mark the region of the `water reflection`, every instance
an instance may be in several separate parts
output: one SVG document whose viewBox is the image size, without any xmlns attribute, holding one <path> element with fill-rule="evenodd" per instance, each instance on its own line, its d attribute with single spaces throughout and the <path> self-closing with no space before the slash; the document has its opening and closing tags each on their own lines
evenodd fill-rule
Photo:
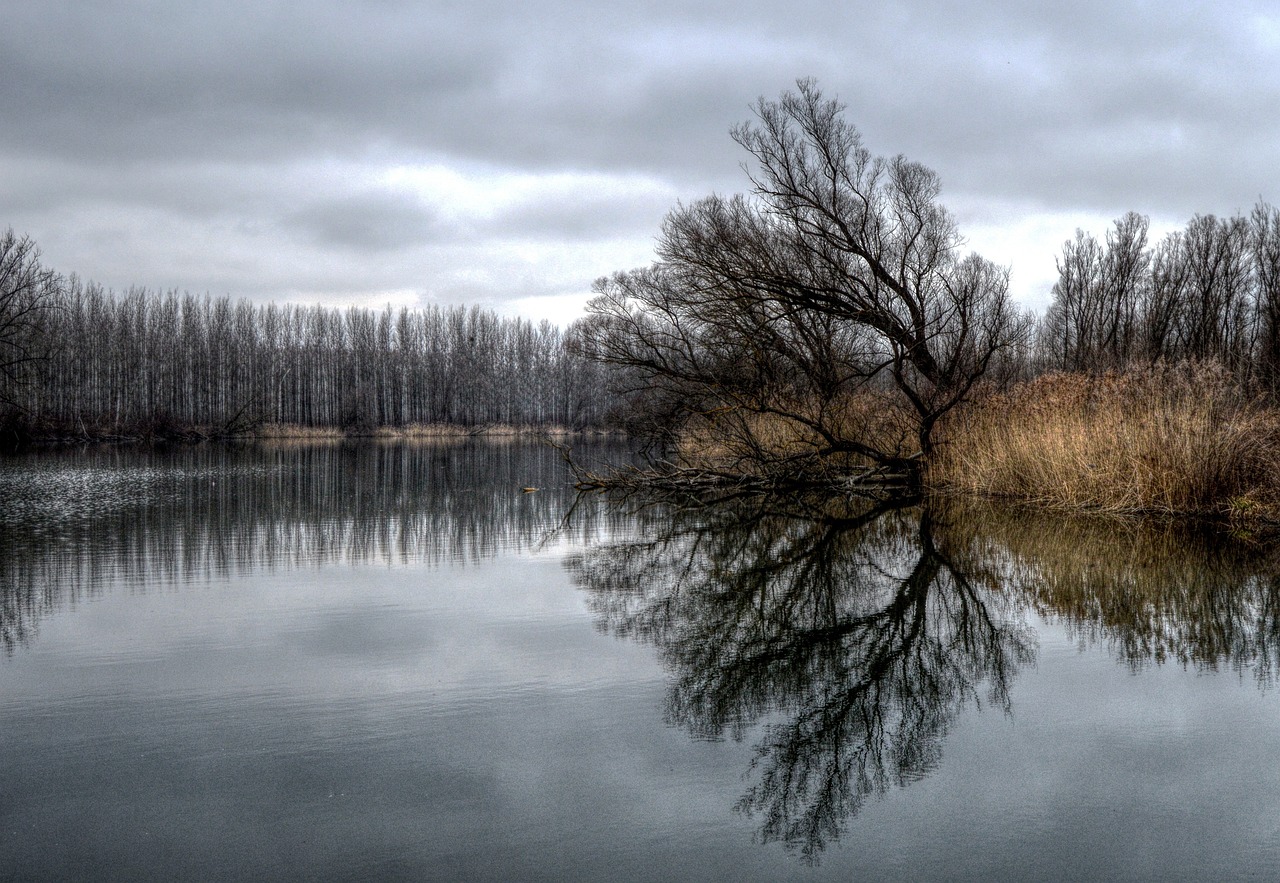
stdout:
<svg viewBox="0 0 1280 883">
<path fill-rule="evenodd" d="M 1103 645 L 1134 671 L 1168 662 L 1210 671 L 1222 668 L 1251 673 L 1265 687 L 1280 669 L 1280 571 L 1274 546 L 1234 540 L 1215 527 L 1140 520 L 1074 519 L 1025 513 L 972 502 L 962 506 L 952 502 L 947 517 L 964 566 L 997 568 L 1007 589 L 1046 620 L 1063 623 L 1083 646 Z"/>
<path fill-rule="evenodd" d="M 655 645 L 673 675 L 666 716 L 698 738 L 744 737 L 755 731 L 756 757 L 738 810 L 758 820 L 760 840 L 781 842 L 813 861 L 871 796 L 924 777 L 941 762 L 943 738 L 965 707 L 990 706 L 1011 712 L 1010 688 L 1019 669 L 1036 660 L 1034 616 L 1064 622 L 1084 645 L 1103 643 L 1132 668 L 1167 662 L 1253 669 L 1265 683 L 1276 668 L 1278 579 L 1265 554 L 1170 524 L 1065 521 L 1000 510 L 949 505 L 825 503 L 813 508 L 771 499 L 707 507 L 652 506 L 640 509 L 639 539 L 591 548 L 568 562 L 603 629 Z"/>
<path fill-rule="evenodd" d="M 581 543 L 595 534 L 608 514 L 599 506 L 579 505 L 571 524 L 562 522 L 574 499 L 560 453 L 545 446 L 478 442 L 467 444 L 377 444 L 369 442 L 321 445 L 209 445 L 147 449 L 95 447 L 0 460 L 0 642 L 9 653 L 33 640 L 41 616 L 96 596 L 109 582 L 125 583 L 133 590 L 226 578 L 241 573 L 335 564 L 469 563 L 546 542 L 549 535 Z"/>
<path fill-rule="evenodd" d="M 731 796 L 765 842 L 779 842 L 815 860 L 872 797 L 905 786 L 939 768 L 947 736 L 977 707 L 1014 713 L 1017 675 L 1036 659 L 1037 628 L 1064 626 L 1083 648 L 1101 647 L 1135 672 L 1160 664 L 1247 673 L 1265 687 L 1280 669 L 1280 570 L 1269 550 L 1171 524 L 1058 519 L 988 506 L 929 500 L 881 504 L 765 498 L 729 500 L 713 506 L 612 506 L 599 497 L 577 498 L 556 450 L 488 444 L 457 446 L 365 444 L 322 446 L 207 446 L 151 450 L 98 449 L 0 460 L 0 641 L 11 655 L 32 642 L 41 620 L 105 591 L 176 587 L 254 572 L 332 565 L 468 564 L 562 540 L 575 552 L 565 562 L 600 627 L 653 646 L 669 670 L 666 719 L 700 740 L 743 739 L 756 748 L 744 792 Z M 509 658 L 503 696 L 516 695 L 533 676 L 518 643 Z M 350 645 L 376 658 L 393 629 L 353 631 Z M 398 733 L 427 732 L 415 703 Z M 417 697 L 419 671 L 406 663 L 404 694 Z M 556 658 L 544 683 L 563 684 L 560 657 Z M 461 610 L 439 634 L 466 626 Z M 353 629 L 340 607 L 334 628 Z M 413 614 L 411 605 L 377 621 Z M 561 640 L 543 632 L 529 644 Z"/>
</svg>

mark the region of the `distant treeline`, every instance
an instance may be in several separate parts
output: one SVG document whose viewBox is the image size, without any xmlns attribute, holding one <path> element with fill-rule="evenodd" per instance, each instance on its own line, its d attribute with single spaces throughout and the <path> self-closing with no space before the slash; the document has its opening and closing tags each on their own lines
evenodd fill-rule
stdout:
<svg viewBox="0 0 1280 883">
<path fill-rule="evenodd" d="M 1197 214 L 1183 230 L 1170 233 L 1152 248 L 1148 242 L 1149 219 L 1132 211 L 1116 221 L 1103 242 L 1081 229 L 1066 243 L 1057 264 L 1059 273 L 1051 305 L 1040 322 L 1033 359 L 1038 370 L 1056 369 L 1091 373 L 1122 368 L 1134 362 L 1212 361 L 1226 366 L 1243 384 L 1272 393 L 1280 391 L 1280 210 L 1261 201 L 1248 216 L 1219 217 Z"/>
<path fill-rule="evenodd" d="M 599 367 L 570 351 L 566 332 L 551 323 L 501 317 L 489 310 L 457 306 L 371 310 L 252 303 L 245 300 L 133 289 L 119 295 L 92 283 L 45 274 L 36 322 L 12 337 L 8 362 L 18 362 L 0 376 L 0 408 L 7 405 L 11 418 L 38 432 L 95 435 L 118 433 L 166 435 L 197 428 L 206 433 L 231 433 L 265 422 L 356 429 L 424 424 L 483 425 L 489 424 L 595 426 L 604 418 Z M 24 243 L 11 235 L 2 242 L 12 251 Z M 15 358 L 19 345 L 29 362 Z"/>
<path fill-rule="evenodd" d="M 359 430 L 420 424 L 599 427 L 652 386 L 642 376 L 593 361 L 584 351 L 597 350 L 608 326 L 598 315 L 567 329 L 462 306 L 379 310 L 272 304 L 135 288 L 120 294 L 43 267 L 35 243 L 10 231 L 0 237 L 0 424 L 42 435 L 232 433 L 266 423 Z M 1029 379 L 1052 370 L 1097 374 L 1137 364 L 1207 362 L 1223 365 L 1247 391 L 1280 393 L 1280 209 L 1261 202 L 1246 216 L 1200 215 L 1151 246 L 1148 218 L 1130 211 L 1100 239 L 1082 229 L 1063 246 L 1050 305 L 1023 344 L 1002 351 L 1000 379 Z M 701 319 L 706 333 L 660 338 L 684 357 L 718 347 L 727 322 Z M 733 361 L 693 409 L 715 411 L 728 386 L 750 380 L 739 360 Z M 833 318 L 830 338 L 818 350 L 839 361 L 843 324 Z M 661 321 L 636 326 L 645 334 L 664 334 Z M 789 329 L 765 322 L 772 339 L 785 339 Z M 690 372 L 681 370 L 676 381 L 687 385 Z M 796 370 L 780 370 L 795 384 Z"/>
</svg>

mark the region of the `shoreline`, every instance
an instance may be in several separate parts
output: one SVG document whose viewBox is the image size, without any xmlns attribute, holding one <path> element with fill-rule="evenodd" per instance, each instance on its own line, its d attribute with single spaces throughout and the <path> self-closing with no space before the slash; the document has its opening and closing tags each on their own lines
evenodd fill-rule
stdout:
<svg viewBox="0 0 1280 883">
<path fill-rule="evenodd" d="M 539 439 L 548 440 L 583 438 L 621 438 L 626 434 L 620 431 L 598 428 L 573 429 L 558 425 L 530 425 L 488 424 L 473 426 L 446 424 L 418 424 L 400 427 L 347 428 L 333 427 L 312 427 L 293 424 L 266 424 L 241 431 L 227 431 L 204 427 L 172 428 L 138 431 L 120 430 L 32 433 L 15 434 L 0 441 L 0 454 L 83 445 L 178 444 L 195 444 L 212 441 L 282 441 L 323 443 L 361 440 L 459 442 L 477 439 L 511 441 Z"/>
</svg>

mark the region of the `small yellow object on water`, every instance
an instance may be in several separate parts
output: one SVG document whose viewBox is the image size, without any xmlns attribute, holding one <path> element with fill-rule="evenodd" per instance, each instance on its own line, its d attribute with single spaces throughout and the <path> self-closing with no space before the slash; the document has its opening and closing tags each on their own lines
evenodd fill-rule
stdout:
<svg viewBox="0 0 1280 883">
<path fill-rule="evenodd" d="M 530 493 L 539 490 L 539 488 L 533 487 L 525 487 L 521 489 L 525 493 Z"/>
</svg>

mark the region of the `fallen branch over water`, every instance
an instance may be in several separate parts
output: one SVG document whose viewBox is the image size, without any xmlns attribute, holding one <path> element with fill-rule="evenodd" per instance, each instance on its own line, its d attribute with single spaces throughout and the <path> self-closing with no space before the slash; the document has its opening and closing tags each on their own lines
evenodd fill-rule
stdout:
<svg viewBox="0 0 1280 883">
<path fill-rule="evenodd" d="M 631 465 L 612 467 L 603 472 L 586 469 L 574 461 L 569 448 L 555 444 L 572 472 L 577 490 L 675 493 L 696 496 L 712 494 L 718 496 L 752 493 L 774 493 L 800 490 L 879 497 L 889 494 L 909 493 L 919 489 L 915 473 L 887 466 L 872 466 L 851 470 L 814 472 L 805 470 L 767 471 L 748 473 L 717 469 L 706 466 L 689 467 L 665 460 L 650 461 L 643 466 Z"/>
</svg>

